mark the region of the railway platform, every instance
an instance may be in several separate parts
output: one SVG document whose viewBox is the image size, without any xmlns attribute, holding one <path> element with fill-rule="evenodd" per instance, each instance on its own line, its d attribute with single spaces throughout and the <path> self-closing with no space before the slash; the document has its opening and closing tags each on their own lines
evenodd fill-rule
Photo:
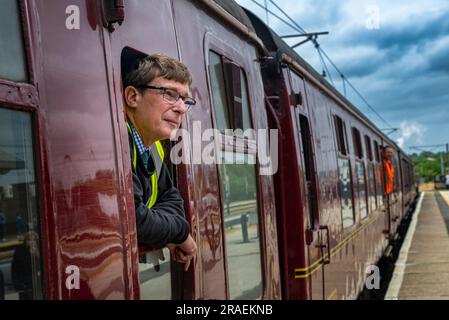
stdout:
<svg viewBox="0 0 449 320">
<path fill-rule="evenodd" d="M 385 297 L 386 300 L 449 300 L 449 191 L 432 191 L 422 193 L 400 252 L 388 290 Z"/>
</svg>

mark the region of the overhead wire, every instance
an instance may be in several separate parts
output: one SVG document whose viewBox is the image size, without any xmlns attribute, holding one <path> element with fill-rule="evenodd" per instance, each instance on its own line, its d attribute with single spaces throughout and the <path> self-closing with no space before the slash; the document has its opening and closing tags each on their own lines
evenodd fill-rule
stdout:
<svg viewBox="0 0 449 320">
<path fill-rule="evenodd" d="M 349 80 L 340 70 L 333 61 L 324 50 L 319 45 L 316 39 L 312 39 L 313 42 L 319 54 L 320 60 L 324 67 L 330 79 L 333 86 L 336 87 L 332 79 L 331 75 L 323 58 L 323 54 L 340 76 L 342 78 L 343 84 L 344 95 L 346 96 L 346 92 L 345 81 L 375 115 L 390 128 L 394 127 L 380 115 L 377 111 L 366 99 L 355 87 Z M 272 0 L 268 1 L 276 7 L 291 23 L 280 17 L 272 11 L 258 3 L 256 0 L 250 0 L 264 10 L 272 15 L 291 28 L 303 34 L 308 33 L 293 19 L 276 3 Z"/>
</svg>

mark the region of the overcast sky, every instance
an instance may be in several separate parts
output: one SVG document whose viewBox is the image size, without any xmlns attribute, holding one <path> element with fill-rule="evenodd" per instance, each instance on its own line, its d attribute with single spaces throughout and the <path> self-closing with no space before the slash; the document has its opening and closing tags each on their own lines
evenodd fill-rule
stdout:
<svg viewBox="0 0 449 320">
<path fill-rule="evenodd" d="M 408 148 L 409 146 L 444 144 L 449 143 L 449 0 L 397 0 L 393 1 L 381 0 L 368 1 L 354 0 L 276 0 L 275 2 L 295 20 L 307 32 L 330 31 L 329 35 L 320 36 L 318 40 L 321 46 L 344 74 L 384 119 L 393 127 L 400 129 L 390 136 L 402 146 L 406 152 L 417 152 Z M 313 43 L 309 42 L 297 48 L 297 52 L 321 74 L 323 67 Z M 389 127 L 373 113 L 348 87 L 346 96 L 381 129 Z M 296 32 L 272 16 L 268 16 L 269 25 L 280 35 L 292 34 Z M 266 13 L 250 0 L 236 0 L 239 4 L 249 9 L 266 22 Z M 328 67 L 337 89 L 343 92 L 341 79 L 328 63 Z M 268 8 L 280 16 L 285 17 L 267 0 Z M 289 44 L 297 43 L 301 39 L 286 39 Z M 446 149 L 435 147 L 432 151 L 440 151 Z M 263 5 L 265 0 L 254 0 Z"/>
</svg>

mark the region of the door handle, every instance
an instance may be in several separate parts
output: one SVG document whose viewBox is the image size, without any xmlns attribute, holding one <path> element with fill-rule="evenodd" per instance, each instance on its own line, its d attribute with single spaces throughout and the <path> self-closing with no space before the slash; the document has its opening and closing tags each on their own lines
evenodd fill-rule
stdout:
<svg viewBox="0 0 449 320">
<path fill-rule="evenodd" d="M 324 245 L 320 244 L 321 248 L 323 248 L 327 246 L 327 258 L 324 258 L 324 254 L 323 257 L 323 264 L 330 264 L 331 260 L 331 256 L 330 241 L 330 236 L 329 227 L 326 225 L 324 225 L 319 227 L 320 230 L 324 230 L 326 231 L 327 241 L 327 245 Z"/>
</svg>

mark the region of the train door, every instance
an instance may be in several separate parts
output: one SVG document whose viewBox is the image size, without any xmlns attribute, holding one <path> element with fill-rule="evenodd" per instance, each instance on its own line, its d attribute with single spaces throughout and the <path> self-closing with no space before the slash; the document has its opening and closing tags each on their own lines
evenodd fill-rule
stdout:
<svg viewBox="0 0 449 320">
<path fill-rule="evenodd" d="M 116 135 L 119 141 L 118 150 L 125 150 L 121 159 L 125 174 L 131 171 L 129 157 L 126 151 L 128 147 L 128 134 L 125 119 L 122 92 L 122 72 L 132 66 L 134 60 L 143 54 L 161 53 L 179 59 L 171 1 L 152 1 L 125 2 L 125 7 L 115 6 L 112 1 L 98 1 L 99 8 L 104 28 L 103 37 L 106 62 L 110 76 L 111 98 L 116 104 L 116 110 L 113 110 L 114 123 L 118 123 Z M 137 240 L 134 219 L 134 209 L 129 209 L 129 213 L 123 215 L 124 236 L 131 250 L 127 251 L 127 272 L 129 276 L 129 287 L 137 297 L 139 294 L 141 299 L 164 300 L 170 299 L 189 298 L 184 296 L 183 281 L 192 276 L 192 267 L 188 273 L 182 272 L 177 264 L 171 263 L 168 248 L 154 248 L 138 245 L 139 251 L 134 250 L 137 246 Z M 132 208 L 133 200 L 128 197 L 124 199 L 124 207 Z M 132 190 L 132 185 L 127 185 L 126 190 Z M 176 175 L 172 175 L 176 185 Z M 171 165 L 172 169 L 172 174 L 176 172 Z M 191 215 L 186 211 L 188 219 Z M 166 149 L 165 154 L 169 154 Z"/>
<path fill-rule="evenodd" d="M 303 271 L 303 276 L 309 280 L 310 299 L 325 299 L 325 278 L 324 265 L 329 263 L 330 259 L 329 252 L 329 229 L 325 226 L 320 225 L 320 214 L 318 204 L 318 192 L 316 163 L 313 144 L 312 128 L 309 120 L 310 116 L 307 104 L 305 84 L 302 78 L 290 71 L 289 75 L 291 87 L 291 98 L 295 107 L 292 113 L 293 120 L 296 127 L 297 137 L 299 148 L 299 155 L 300 171 L 302 184 L 301 188 L 304 201 L 303 207 L 306 230 L 307 264 Z"/>
</svg>

